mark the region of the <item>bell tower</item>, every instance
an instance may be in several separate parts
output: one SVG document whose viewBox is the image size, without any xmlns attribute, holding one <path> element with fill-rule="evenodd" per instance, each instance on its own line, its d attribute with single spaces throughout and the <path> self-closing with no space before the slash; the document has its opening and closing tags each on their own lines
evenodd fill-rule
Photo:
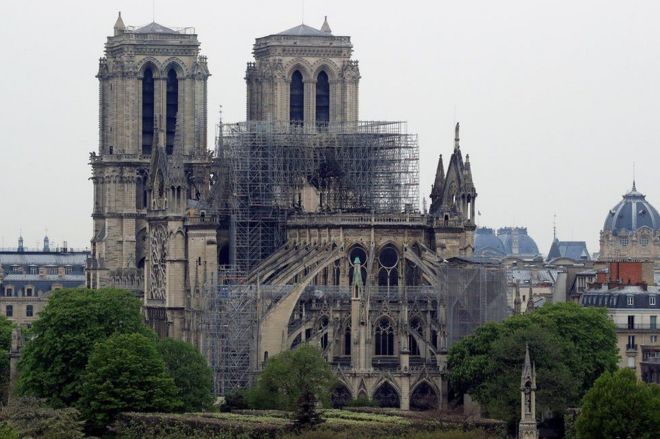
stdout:
<svg viewBox="0 0 660 439">
<path fill-rule="evenodd" d="M 138 27 L 125 25 L 120 13 L 105 46 L 105 56 L 99 60 L 99 149 L 89 154 L 94 188 L 92 254 L 87 269 L 87 284 L 91 288 L 118 287 L 144 291 L 144 267 L 148 252 L 147 209 L 151 202 L 148 187 L 150 179 L 150 164 L 154 149 L 157 120 L 163 132 L 163 155 L 177 156 L 188 179 L 196 181 L 190 187 L 194 187 L 196 192 L 204 192 L 204 176 L 210 165 L 206 136 L 207 128 L 206 110 L 208 69 L 205 56 L 200 56 L 200 44 L 193 28 L 173 29 L 154 22 Z"/>
<path fill-rule="evenodd" d="M 326 18 L 320 30 L 304 24 L 278 33 L 256 39 L 253 49 L 255 61 L 249 63 L 246 70 L 247 96 L 247 120 L 281 122 L 309 126 L 322 126 L 347 122 L 353 123 L 358 120 L 358 97 L 360 73 L 357 61 L 351 59 L 352 47 L 350 36 L 334 36 Z"/>
</svg>

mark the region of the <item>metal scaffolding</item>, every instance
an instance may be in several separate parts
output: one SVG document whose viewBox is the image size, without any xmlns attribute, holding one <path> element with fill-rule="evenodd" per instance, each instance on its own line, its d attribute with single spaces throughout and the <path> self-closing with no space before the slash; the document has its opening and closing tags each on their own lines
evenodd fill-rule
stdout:
<svg viewBox="0 0 660 439">
<path fill-rule="evenodd" d="M 247 272 L 275 251 L 285 240 L 285 223 L 288 215 L 303 210 L 329 213 L 348 212 L 398 213 L 419 211 L 419 152 L 416 135 L 407 133 L 405 122 L 361 122 L 334 124 L 323 126 L 300 126 L 287 123 L 250 121 L 241 123 L 220 125 L 216 145 L 217 168 L 223 188 L 221 200 L 216 203 L 229 222 L 231 264 Z"/>
<path fill-rule="evenodd" d="M 502 267 L 474 264 L 465 265 L 443 264 L 438 268 L 439 289 L 429 285 L 384 287 L 365 286 L 365 294 L 369 298 L 371 311 L 377 312 L 385 301 L 393 312 L 400 312 L 405 301 L 409 309 L 434 310 L 444 307 L 446 316 L 437 316 L 439 323 L 447 329 L 440 343 L 439 350 L 449 349 L 454 342 L 471 333 L 480 325 L 487 322 L 504 320 L 511 312 L 507 306 L 507 285 L 505 271 Z M 255 368 L 259 319 L 294 289 L 295 285 L 279 285 L 237 284 L 233 281 L 241 276 L 230 276 L 221 272 L 217 287 L 206 287 L 205 330 L 206 352 L 214 372 L 215 393 L 224 395 L 233 390 L 244 388 L 252 382 Z M 311 309 L 319 308 L 323 302 L 331 303 L 336 310 L 349 315 L 351 308 L 351 291 L 349 287 L 326 285 L 308 285 L 298 301 Z M 304 323 L 294 315 L 289 322 L 289 333 Z M 307 319 L 315 318 L 313 313 L 307 313 Z M 222 279 L 235 279 L 230 282 Z"/>
</svg>

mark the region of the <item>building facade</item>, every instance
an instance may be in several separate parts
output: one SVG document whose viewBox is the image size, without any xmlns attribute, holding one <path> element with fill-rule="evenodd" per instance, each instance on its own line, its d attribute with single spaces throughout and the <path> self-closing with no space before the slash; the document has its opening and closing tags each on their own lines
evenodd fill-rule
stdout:
<svg viewBox="0 0 660 439">
<path fill-rule="evenodd" d="M 624 195 L 622 200 L 608 212 L 600 236 L 600 249 L 599 258 L 606 261 L 611 260 L 622 260 L 627 258 L 639 260 L 646 259 L 655 261 L 656 265 L 660 264 L 660 215 L 653 205 L 647 201 L 645 195 L 638 191 L 634 181 L 632 189 Z"/>
<path fill-rule="evenodd" d="M 446 392 L 445 363 L 448 345 L 484 321 L 502 319 L 506 314 L 504 273 L 495 266 L 448 264 L 446 259 L 473 254 L 476 191 L 467 154 L 464 160 L 456 124 L 453 152 L 446 168 L 440 156 L 428 214 L 419 212 L 418 170 L 419 156 L 416 136 L 407 132 L 403 123 L 358 121 L 359 68 L 352 55 L 351 37 L 333 35 L 326 20 L 320 30 L 304 25 L 257 39 L 246 74 L 247 122 L 221 125 L 214 155 L 206 146 L 206 59 L 199 54 L 199 41 L 191 29 L 172 29 L 154 23 L 141 27 L 127 27 L 119 16 L 99 67 L 101 126 L 99 151 L 91 155 L 94 189 L 92 255 L 87 272 L 88 286 L 129 288 L 144 296 L 145 320 L 161 335 L 190 341 L 206 354 L 216 373 L 216 389 L 220 394 L 251 381 L 271 356 L 304 342 L 318 344 L 343 384 L 334 397 L 337 403 L 361 396 L 379 400 L 381 404 L 405 408 L 438 406 Z"/>
<path fill-rule="evenodd" d="M 605 307 L 615 325 L 620 358 L 618 367 L 627 367 L 635 370 L 637 376 L 648 382 L 657 382 L 660 363 L 656 352 L 660 352 L 658 316 L 660 316 L 660 289 L 653 284 L 653 268 L 652 263 L 629 261 L 610 262 L 608 272 L 602 271 L 598 272 L 596 282 L 590 285 L 581 295 L 580 302 L 583 306 Z"/>
<path fill-rule="evenodd" d="M 51 249 L 48 236 L 43 239 L 43 249 L 25 249 L 22 236 L 18 241 L 18 247 L 14 250 L 6 250 L 0 251 L 0 312 L 10 320 L 21 325 L 30 325 L 45 306 L 49 296 L 52 291 L 59 288 L 72 288 L 85 286 L 85 268 L 89 252 L 81 251 L 74 251 L 64 247 Z"/>
</svg>

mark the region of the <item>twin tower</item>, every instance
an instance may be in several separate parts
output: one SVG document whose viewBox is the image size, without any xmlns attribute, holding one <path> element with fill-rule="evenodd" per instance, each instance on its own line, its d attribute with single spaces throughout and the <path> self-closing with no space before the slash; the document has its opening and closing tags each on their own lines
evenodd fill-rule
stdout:
<svg viewBox="0 0 660 439">
<path fill-rule="evenodd" d="M 194 291 L 217 272 L 219 248 L 217 227 L 205 218 L 213 184 L 219 179 L 213 172 L 213 158 L 208 149 L 207 81 L 210 75 L 205 56 L 200 55 L 200 43 L 193 28 L 169 28 L 154 22 L 140 27 L 126 26 L 120 14 L 105 45 L 105 56 L 99 61 L 99 147 L 90 156 L 94 189 L 92 252 L 87 269 L 87 285 L 92 288 L 113 287 L 130 289 L 144 294 L 147 317 L 162 335 L 181 336 L 178 330 L 167 329 L 193 320 L 181 310 L 194 308 Z M 326 20 L 320 30 L 303 24 L 282 32 L 257 39 L 254 45 L 254 62 L 248 63 L 245 79 L 247 84 L 247 119 L 315 130 L 323 126 L 358 122 L 358 93 L 360 76 L 357 61 L 351 60 L 352 48 L 350 37 L 333 35 Z"/>
</svg>

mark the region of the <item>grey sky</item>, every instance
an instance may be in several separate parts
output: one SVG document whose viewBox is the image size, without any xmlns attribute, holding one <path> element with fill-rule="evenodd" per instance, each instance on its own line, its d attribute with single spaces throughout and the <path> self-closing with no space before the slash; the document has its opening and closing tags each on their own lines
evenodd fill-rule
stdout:
<svg viewBox="0 0 660 439">
<path fill-rule="evenodd" d="M 654 0 L 625 2 L 600 0 L 564 1 L 472 1 L 306 0 L 305 23 L 319 28 L 326 14 L 335 35 L 351 35 L 361 72 L 360 118 L 367 120 L 408 120 L 410 131 L 419 133 L 421 157 L 421 194 L 428 196 L 439 154 L 451 155 L 455 119 L 461 122 L 462 151 L 470 155 L 477 193 L 478 223 L 486 226 L 524 225 L 545 254 L 551 244 L 553 216 L 556 212 L 560 239 L 586 240 L 590 251 L 598 251 L 598 236 L 607 212 L 631 186 L 633 160 L 637 169 L 637 187 L 660 209 L 660 26 L 660 2 Z M 3 66 L 0 84 L 0 191 L 1 195 L 0 246 L 14 246 L 20 230 L 31 248 L 42 239 L 46 226 L 52 241 L 78 247 L 87 247 L 91 233 L 91 187 L 88 153 L 98 147 L 98 86 L 94 77 L 107 35 L 111 33 L 119 9 L 127 25 L 147 24 L 152 18 L 152 0 L 93 1 L 89 0 L 3 0 L 0 5 Z M 225 122 L 245 119 L 245 63 L 250 60 L 253 39 L 300 24 L 302 0 L 185 1 L 157 0 L 156 21 L 167 26 L 195 26 L 213 76 L 209 80 L 209 120 L 215 122 L 221 104 Z"/>
</svg>

